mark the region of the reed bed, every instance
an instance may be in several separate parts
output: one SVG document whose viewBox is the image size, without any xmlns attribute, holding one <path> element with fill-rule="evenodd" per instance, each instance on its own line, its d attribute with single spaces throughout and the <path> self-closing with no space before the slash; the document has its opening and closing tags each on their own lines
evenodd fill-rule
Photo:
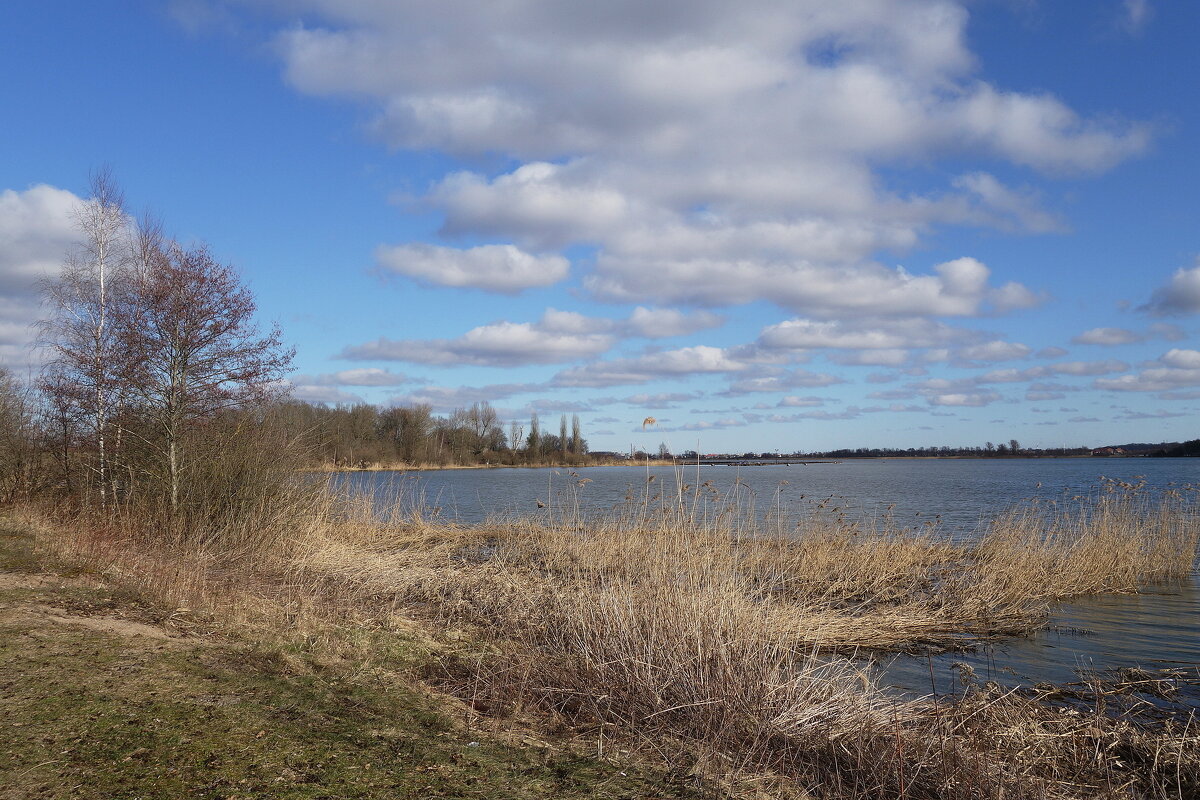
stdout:
<svg viewBox="0 0 1200 800">
<path fill-rule="evenodd" d="M 1052 602 L 1078 594 L 1135 590 L 1143 584 L 1184 578 L 1194 569 L 1199 528 L 1191 494 L 1152 495 L 1135 486 L 1110 485 L 1098 496 L 1065 506 L 1031 505 L 1000 516 L 972 543 L 949 540 L 932 527 L 906 531 L 889 519 L 852 521 L 820 509 L 796 521 L 768 514 L 766 525 L 736 495 L 714 504 L 680 487 L 647 491 L 638 504 L 597 520 L 579 514 L 459 526 L 400 511 L 381 512 L 372 499 L 318 494 L 275 519 L 267 546 L 233 560 L 200 547 L 171 562 L 171 546 L 156 547 L 111 523 L 74 538 L 75 553 L 184 604 L 244 605 L 238 613 L 320 636 L 331 620 L 344 627 L 394 624 L 398 616 L 435 641 L 436 660 L 421 673 L 491 717 L 529 716 L 605 747 L 639 747 L 726 791 L 821 798 L 1186 798 L 1200 793 L 1200 722 L 1112 715 L 1098 705 L 1091 713 L 992 687 L 970 687 L 961 697 L 903 701 L 886 692 L 850 656 L 862 651 L 960 647 L 1038 627 Z"/>
</svg>

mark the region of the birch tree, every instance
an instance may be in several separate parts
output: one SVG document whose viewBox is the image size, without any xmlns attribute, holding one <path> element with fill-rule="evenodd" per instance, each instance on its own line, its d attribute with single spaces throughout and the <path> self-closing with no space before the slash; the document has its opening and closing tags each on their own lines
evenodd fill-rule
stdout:
<svg viewBox="0 0 1200 800">
<path fill-rule="evenodd" d="M 111 472 L 112 418 L 120 400 L 122 372 L 113 322 L 113 303 L 128 275 L 128 220 L 121 191 L 109 171 L 102 170 L 91 177 L 91 196 L 75 214 L 82 241 L 78 249 L 69 254 L 58 277 L 43 286 L 49 313 L 42 325 L 43 344 L 48 348 L 47 378 L 42 385 L 64 411 L 63 418 L 75 417 L 85 423 L 96 458 L 90 466 L 101 507 L 109 505 L 113 489 L 110 485 Z"/>
</svg>

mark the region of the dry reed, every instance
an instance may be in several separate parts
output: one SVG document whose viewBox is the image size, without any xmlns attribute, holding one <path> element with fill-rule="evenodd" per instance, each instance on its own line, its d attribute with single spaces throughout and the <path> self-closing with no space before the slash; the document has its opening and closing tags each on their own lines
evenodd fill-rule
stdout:
<svg viewBox="0 0 1200 800">
<path fill-rule="evenodd" d="M 1145 582 L 1178 579 L 1194 568 L 1198 527 L 1191 499 L 1174 494 L 1154 497 L 1130 485 L 1111 490 L 1071 509 L 1035 505 L 999 517 L 974 545 L 948 541 L 932 529 L 902 531 L 888 518 L 864 523 L 816 512 L 796 525 L 762 524 L 744 506 L 703 504 L 682 490 L 646 492 L 639 505 L 604 519 L 562 514 L 556 522 L 511 520 L 470 527 L 433 522 L 412 511 L 381 513 L 371 498 L 340 498 L 321 492 L 263 521 L 288 535 L 259 537 L 275 544 L 252 560 L 264 586 L 249 606 L 272 607 L 271 622 L 318 633 L 328 620 L 379 625 L 403 612 L 441 639 L 438 667 L 428 673 L 487 713 L 501 715 L 536 710 L 583 735 L 643 746 L 709 776 L 775 776 L 772 792 L 827 798 L 1185 797 L 1200 775 L 1198 726 L 1147 725 L 1048 705 L 1016 694 L 977 689 L 957 701 L 902 701 L 884 692 L 846 655 L 860 648 L 958 647 L 984 637 L 1030 630 L 1042 622 L 1050 602 L 1079 593 L 1134 590 Z M 235 562 L 195 548 L 169 568 L 171 546 L 147 549 L 145 540 L 107 523 L 74 538 L 76 552 L 181 603 L 229 604 L 234 593 L 216 577 Z"/>
</svg>

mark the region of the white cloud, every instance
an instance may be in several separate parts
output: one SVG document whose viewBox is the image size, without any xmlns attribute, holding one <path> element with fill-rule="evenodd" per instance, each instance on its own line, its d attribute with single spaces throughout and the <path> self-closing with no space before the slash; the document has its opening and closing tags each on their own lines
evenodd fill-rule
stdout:
<svg viewBox="0 0 1200 800">
<path fill-rule="evenodd" d="M 996 340 L 960 349 L 955 354 L 958 358 L 970 361 L 998 362 L 1025 358 L 1032 352 L 1031 348 L 1021 343 Z"/>
<path fill-rule="evenodd" d="M 688 314 L 674 309 L 654 309 L 638 306 L 626 322 L 627 335 L 648 338 L 667 338 L 681 336 L 721 326 L 724 322 L 724 317 L 705 311 L 699 311 Z"/>
<path fill-rule="evenodd" d="M 930 320 L 918 318 L 851 321 L 842 320 L 818 321 L 807 319 L 793 319 L 767 326 L 760 334 L 758 344 L 769 349 L 868 349 L 872 350 L 933 347 L 953 343 L 962 343 L 978 339 L 981 334 Z"/>
<path fill-rule="evenodd" d="M 768 392 L 778 392 L 801 388 L 818 388 L 846 382 L 843 379 L 829 374 L 815 372 L 803 369 L 791 369 L 770 374 L 743 378 L 734 381 L 726 391 L 718 393 L 723 396 L 737 396 L 749 393 Z"/>
<path fill-rule="evenodd" d="M 1000 395 L 994 392 L 975 392 L 971 393 L 955 393 L 933 394 L 927 398 L 929 405 L 949 407 L 983 407 L 1000 399 Z"/>
<path fill-rule="evenodd" d="M 713 420 L 702 420 L 681 425 L 656 428 L 662 432 L 676 432 L 717 430 L 740 427 L 748 425 L 748 420 L 730 417 Z M 640 432 L 640 428 L 635 428 L 633 432 Z"/>
<path fill-rule="evenodd" d="M 789 395 L 781 399 L 777 405 L 782 408 L 811 407 L 818 407 L 824 405 L 824 401 L 822 398 L 813 396 L 801 396 Z"/>
<path fill-rule="evenodd" d="M 540 323 L 521 323 L 499 322 L 477 327 L 454 339 L 406 340 L 390 340 L 382 337 L 376 341 L 345 348 L 339 357 L 355 360 L 390 360 L 439 365 L 471 365 L 501 367 L 528 364 L 549 364 L 566 362 L 597 355 L 611 348 L 616 338 L 606 333 L 575 332 L 563 329 L 564 317 L 549 315 Z"/>
<path fill-rule="evenodd" d="M 871 366 L 900 367 L 910 362 L 910 355 L 908 351 L 900 349 L 868 349 L 848 352 L 838 352 L 831 356 L 831 360 L 838 364 L 850 366 Z"/>
<path fill-rule="evenodd" d="M 865 0 L 834 4 L 819 0 L 635 4 L 625 0 L 591 6 L 534 0 L 482 6 L 455 0 L 434 4 L 405 0 L 271 0 L 290 25 L 274 38 L 288 81 L 302 93 L 351 98 L 369 108 L 374 132 L 392 146 L 513 160 L 516 164 L 502 175 L 460 172 L 436 181 L 424 200 L 444 217 L 443 234 L 514 243 L 509 251 L 381 249 L 381 262 L 424 281 L 513 292 L 563 279 L 567 265 L 534 255 L 581 244 L 595 249 L 594 271 L 584 284 L 599 296 L 620 301 L 725 305 L 764 299 L 813 316 L 924 314 L 960 316 L 1029 307 L 1042 297 L 1015 282 L 989 287 L 987 269 L 969 259 L 911 273 L 877 264 L 880 253 L 911 249 L 934 224 L 981 224 L 1037 232 L 1062 230 L 1062 222 L 1041 208 L 1035 191 L 1005 186 L 990 173 L 970 172 L 923 197 L 890 192 L 880 166 L 977 157 L 1020 164 L 1048 172 L 1094 172 L 1142 152 L 1148 144 L 1149 127 L 1112 118 L 1083 118 L 1058 97 L 1004 90 L 981 79 L 967 37 L 968 7 L 952 0 Z"/>
<path fill-rule="evenodd" d="M 657 378 L 676 377 L 697 374 L 715 374 L 739 372 L 747 368 L 746 363 L 730 357 L 726 351 L 720 348 L 701 345 L 657 352 L 638 357 L 596 362 L 561 372 L 552 379 L 553 385 L 568 387 L 597 387 L 644 383 Z"/>
<path fill-rule="evenodd" d="M 494 402 L 517 395 L 543 390 L 546 386 L 539 384 L 492 384 L 478 387 L 466 386 L 453 387 L 441 386 L 425 386 L 410 393 L 392 397 L 387 401 L 395 406 L 429 405 L 435 411 L 442 412 L 468 407 L 477 402 Z"/>
<path fill-rule="evenodd" d="M 1129 364 L 1114 358 L 1100 361 L 1081 361 L 1061 362 L 1047 367 L 1050 373 L 1061 375 L 1082 376 L 1094 376 L 1126 371 L 1130 368 Z"/>
<path fill-rule="evenodd" d="M 41 315 L 38 286 L 39 280 L 56 277 L 66 256 L 80 241 L 74 216 L 82 200 L 71 192 L 43 184 L 31 187 L 23 191 L 7 190 L 0 192 L 0 363 L 20 373 L 31 363 L 29 347 L 35 336 L 32 325 Z"/>
<path fill-rule="evenodd" d="M 428 200 L 445 211 L 446 218 L 441 232 L 447 235 L 491 235 L 510 236 L 540 249 L 561 247 L 577 240 L 598 240 L 629 219 L 631 200 L 618 190 L 599 184 L 596 178 L 578 164 L 566 166 L 535 161 L 490 181 L 475 173 L 458 172 L 444 178 L 431 192 Z"/>
<path fill-rule="evenodd" d="M 982 172 L 959 175 L 952 181 L 952 185 L 969 193 L 958 206 L 958 213 L 964 222 L 978 222 L 1006 230 L 1039 233 L 1061 233 L 1068 230 L 1066 223 L 1056 215 L 1042 209 L 1036 193 L 1029 190 L 1018 191 L 1007 187 L 991 174 Z"/>
<path fill-rule="evenodd" d="M 532 288 L 550 286 L 565 279 L 569 271 L 569 260 L 557 255 L 533 255 L 510 245 L 484 245 L 467 249 L 460 249 L 417 243 L 397 246 L 382 246 L 376 249 L 377 264 L 385 271 L 413 278 L 424 283 L 452 287 L 465 287 L 510 294 Z"/>
<path fill-rule="evenodd" d="M 1200 312 L 1200 256 L 1195 267 L 1181 268 L 1176 271 L 1167 285 L 1159 288 L 1154 291 L 1149 302 L 1140 309 L 1156 316 L 1186 315 Z"/>
<path fill-rule="evenodd" d="M 1072 343 L 1079 344 L 1113 346 L 1140 342 L 1144 340 L 1144 336 L 1128 329 L 1113 327 L 1101 327 L 1088 330 L 1072 338 Z"/>
<path fill-rule="evenodd" d="M 363 398 L 356 394 L 344 391 L 330 385 L 310 384 L 299 383 L 292 386 L 291 394 L 294 398 L 310 403 L 335 405 L 340 404 L 355 404 L 365 402 Z"/>
<path fill-rule="evenodd" d="M 1078 361 L 1064 362 L 1021 369 L 1012 368 L 992 370 L 972 378 L 975 383 L 981 384 L 996 383 L 1015 383 L 1061 376 L 1088 377 L 1123 372 L 1129 369 L 1131 365 L 1119 360 L 1110 359 L 1099 361 Z"/>
<path fill-rule="evenodd" d="M 703 395 L 699 393 L 665 392 L 661 393 L 642 393 L 629 396 L 619 401 L 623 403 L 643 408 L 664 409 L 677 407 L 679 403 L 699 399 Z"/>
<path fill-rule="evenodd" d="M 723 323 L 723 318 L 709 312 L 686 313 L 676 310 L 638 307 L 624 320 L 589 316 L 572 311 L 547 308 L 537 323 L 496 322 L 474 328 L 454 339 L 392 340 L 385 338 L 345 348 L 340 355 L 351 360 L 390 360 L 441 365 L 513 366 L 523 364 L 541 364 L 562 363 L 601 355 L 622 338 L 669 338 L 717 326 Z"/>
<path fill-rule="evenodd" d="M 1039 296 L 1017 283 L 994 288 L 987 285 L 991 270 L 974 258 L 961 258 L 935 266 L 933 274 L 915 275 L 900 267 L 890 269 L 876 264 L 846 264 L 836 267 L 800 261 L 771 259 L 735 250 L 720 242 L 687 258 L 677 249 L 651 259 L 638 256 L 626 258 L 612 252 L 602 253 L 597 260 L 596 273 L 585 278 L 585 286 L 602 298 L 621 302 L 649 298 L 661 302 L 683 302 L 714 306 L 745 304 L 761 298 L 816 317 L 873 316 L 974 316 L 989 310 L 1010 310 L 1037 304 Z M 729 258 L 720 258 L 722 250 L 730 250 Z M 665 249 L 667 242 L 659 242 L 657 247 Z M 761 239 L 754 247 L 763 247 Z"/>
<path fill-rule="evenodd" d="M 290 381 L 297 386 L 305 385 L 315 387 L 352 386 L 371 387 L 381 387 L 396 386 L 413 382 L 415 379 L 401 373 L 395 373 L 379 368 L 359 368 L 318 375 L 296 375 Z"/>
<path fill-rule="evenodd" d="M 1094 383 L 1095 387 L 1103 390 L 1145 392 L 1168 392 L 1182 388 L 1200 386 L 1200 350 L 1173 348 L 1158 359 L 1141 365 L 1143 369 L 1139 373 L 1123 375 L 1112 379 L 1097 379 Z"/>
<path fill-rule="evenodd" d="M 1194 350 L 1173 348 L 1162 356 L 1159 360 L 1166 367 L 1177 369 L 1200 369 L 1200 351 Z"/>
</svg>

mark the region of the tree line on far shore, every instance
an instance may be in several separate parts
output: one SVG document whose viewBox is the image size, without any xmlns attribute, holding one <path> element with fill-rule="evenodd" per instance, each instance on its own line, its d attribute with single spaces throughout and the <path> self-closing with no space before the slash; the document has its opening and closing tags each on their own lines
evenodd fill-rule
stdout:
<svg viewBox="0 0 1200 800">
<path fill-rule="evenodd" d="M 564 464 L 579 465 L 590 463 L 589 450 L 578 415 L 560 415 L 557 434 L 544 429 L 536 411 L 532 414 L 528 426 L 514 420 L 506 426 L 486 400 L 439 417 L 428 404 L 382 407 L 364 403 L 331 407 L 292 400 L 276 404 L 272 411 L 278 425 L 306 442 L 306 461 L 311 466 L 342 468 L 367 468 L 375 466 L 418 465 L 443 466 Z"/>
</svg>

